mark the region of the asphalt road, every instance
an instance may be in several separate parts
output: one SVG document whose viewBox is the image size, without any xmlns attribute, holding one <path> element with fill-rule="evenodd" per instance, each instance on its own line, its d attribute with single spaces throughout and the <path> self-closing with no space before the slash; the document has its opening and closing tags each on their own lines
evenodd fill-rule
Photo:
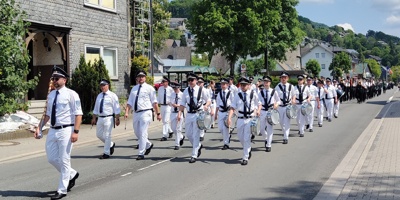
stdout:
<svg viewBox="0 0 400 200">
<path fill-rule="evenodd" d="M 240 166 L 242 150 L 235 133 L 230 150 L 222 151 L 221 135 L 216 128 L 207 132 L 201 157 L 193 164 L 188 163 L 191 153 L 191 145 L 187 139 L 182 148 L 178 151 L 173 150 L 174 141 L 159 142 L 161 132 L 151 132 L 150 137 L 154 143 L 154 148 L 144 161 L 135 161 L 137 150 L 132 148 L 137 142 L 133 136 L 117 139 L 115 152 L 111 159 L 99 161 L 98 157 L 102 152 L 102 146 L 98 143 L 73 149 L 72 166 L 81 174 L 75 186 L 65 199 L 197 199 L 312 199 L 332 173 L 356 140 L 370 122 L 381 110 L 393 92 L 392 90 L 363 104 L 358 104 L 354 101 L 341 104 L 339 117 L 331 122 L 324 121 L 323 127 L 314 127 L 314 133 L 307 132 L 303 138 L 298 137 L 296 128 L 292 119 L 291 136 L 287 145 L 282 145 L 282 135 L 279 124 L 275 129 L 272 152 L 265 152 L 264 143 L 261 137 L 257 136 L 253 144 L 253 155 L 247 166 Z M 58 173 L 47 161 L 45 155 L 34 158 L 8 163 L 0 164 L 0 198 L 13 199 L 30 199 L 47 198 L 50 193 L 56 190 L 58 182 Z"/>
</svg>

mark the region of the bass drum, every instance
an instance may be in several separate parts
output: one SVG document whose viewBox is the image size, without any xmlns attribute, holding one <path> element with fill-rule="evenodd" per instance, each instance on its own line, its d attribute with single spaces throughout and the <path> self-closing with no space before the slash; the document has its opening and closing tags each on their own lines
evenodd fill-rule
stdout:
<svg viewBox="0 0 400 200">
<path fill-rule="evenodd" d="M 236 113 L 233 113 L 231 120 L 231 124 L 229 127 L 228 122 L 228 116 L 227 114 L 224 118 L 224 125 L 228 128 L 236 128 L 237 122 L 237 120 L 238 118 Z"/>
<path fill-rule="evenodd" d="M 306 116 L 310 115 L 313 110 L 312 105 L 307 102 L 306 102 L 302 104 L 301 107 L 301 111 L 302 115 Z"/>
<path fill-rule="evenodd" d="M 260 126 L 259 117 L 255 117 L 251 120 L 250 124 L 251 123 L 250 127 L 251 129 L 251 134 L 253 135 L 257 135 L 260 131 Z"/>
<path fill-rule="evenodd" d="M 210 113 L 206 111 L 199 111 L 197 117 L 197 124 L 199 129 L 202 130 L 207 130 L 211 128 L 212 117 Z"/>
<path fill-rule="evenodd" d="M 276 125 L 280 123 L 279 120 L 280 120 L 280 116 L 278 111 L 274 109 L 271 109 L 267 111 L 266 119 L 269 124 L 272 125 Z"/>
<path fill-rule="evenodd" d="M 297 118 L 297 112 L 298 110 L 296 105 L 291 105 L 291 104 L 287 106 L 286 109 L 286 114 L 289 119 L 293 119 Z"/>
</svg>

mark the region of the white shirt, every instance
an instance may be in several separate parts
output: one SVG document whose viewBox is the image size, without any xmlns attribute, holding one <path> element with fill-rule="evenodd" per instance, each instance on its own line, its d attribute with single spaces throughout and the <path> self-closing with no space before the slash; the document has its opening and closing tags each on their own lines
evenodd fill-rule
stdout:
<svg viewBox="0 0 400 200">
<path fill-rule="evenodd" d="M 296 103 L 299 104 L 300 104 L 306 101 L 311 94 L 308 87 L 307 88 L 304 84 L 299 86 L 295 86 Z M 302 94 L 303 100 L 304 101 L 300 102 L 300 94 Z M 299 89 L 300 87 L 300 91 Z"/>
<path fill-rule="evenodd" d="M 316 86 L 312 85 L 308 85 L 306 86 L 310 92 L 311 96 L 311 101 L 315 101 L 318 94 L 318 88 Z"/>
<path fill-rule="evenodd" d="M 326 89 L 327 87 L 328 92 L 325 96 L 326 99 L 331 99 L 337 96 L 336 89 L 333 85 L 329 85 L 329 87 L 327 84 Z"/>
<path fill-rule="evenodd" d="M 153 108 L 153 104 L 158 102 L 157 101 L 156 96 L 156 92 L 154 88 L 148 84 L 144 82 L 141 86 L 138 98 L 137 109 L 136 111 L 144 110 Z M 137 84 L 132 88 L 130 93 L 129 96 L 127 104 L 131 106 L 131 107 L 135 112 L 134 107 L 135 103 L 137 94 L 140 84 Z"/>
<path fill-rule="evenodd" d="M 263 106 L 263 108 L 261 109 L 265 110 L 266 108 L 264 107 L 265 103 L 265 100 L 262 95 L 266 98 L 268 105 L 274 104 L 277 103 L 275 102 L 280 103 L 280 99 L 278 93 L 275 91 L 273 95 L 271 97 L 273 89 L 271 88 L 267 89 L 263 89 L 258 93 L 258 97 L 260 101 L 260 102 Z M 268 97 L 267 99 L 266 91 L 268 91 Z"/>
<path fill-rule="evenodd" d="M 252 90 L 247 90 L 246 92 L 240 91 L 236 96 L 235 94 L 234 99 L 231 105 L 231 107 L 239 112 L 239 116 L 240 117 L 242 117 L 244 115 L 240 112 L 244 112 L 244 103 L 242 99 L 240 98 L 239 93 L 244 99 L 244 93 L 246 93 L 246 112 L 255 111 L 259 108 L 257 107 L 262 104 L 261 103 L 259 100 L 258 95 L 257 93 L 253 91 L 253 96 L 250 102 L 250 98 Z M 251 114 L 253 113 L 249 113 L 249 115 Z"/>
<path fill-rule="evenodd" d="M 286 85 L 286 100 L 284 100 L 288 102 L 285 103 L 290 103 L 292 99 L 295 94 L 294 90 L 295 90 L 294 86 L 288 83 L 284 84 Z M 284 88 L 282 83 L 280 83 L 275 87 L 275 91 L 279 94 L 278 95 L 281 101 L 282 106 L 284 104 L 283 99 L 284 101 L 283 97 L 283 92 L 280 88 L 279 86 L 281 86 L 283 90 Z M 289 90 L 290 86 L 291 88 L 290 93 Z"/>
<path fill-rule="evenodd" d="M 171 86 L 170 88 L 169 86 L 165 88 L 164 86 L 160 86 L 158 90 L 158 95 L 157 100 L 160 105 L 162 105 L 169 104 L 170 102 L 170 97 L 174 91 Z M 166 102 L 164 102 L 164 94 L 166 90 Z"/>
<path fill-rule="evenodd" d="M 230 107 L 231 104 L 233 100 L 235 95 L 234 96 L 233 92 L 228 89 L 224 90 L 221 90 L 219 94 L 217 96 L 217 105 L 219 109 L 219 111 L 223 110 L 224 106 L 223 102 L 221 98 L 224 94 L 225 92 L 225 96 L 226 104 L 227 108 Z M 229 95 L 228 99 L 227 97 L 229 91 L 230 92 Z"/>
<path fill-rule="evenodd" d="M 231 85 L 230 86 L 229 84 L 228 89 L 232 91 L 235 96 L 238 92 L 238 88 L 233 84 Z"/>
<path fill-rule="evenodd" d="M 179 92 L 177 93 L 174 91 L 171 95 L 169 100 L 171 107 L 171 112 L 175 112 L 175 107 L 172 106 L 172 104 L 178 104 L 178 108 L 177 106 L 176 109 L 177 107 L 176 112 L 180 111 L 179 110 L 179 102 L 182 100 L 183 94 L 184 93 L 179 90 Z"/>
<path fill-rule="evenodd" d="M 325 94 L 324 87 L 318 87 L 316 93 L 316 97 L 320 99 L 320 100 L 325 99 Z"/>
<path fill-rule="evenodd" d="M 103 97 L 103 92 L 101 93 L 97 96 L 93 112 L 93 114 L 101 116 L 106 116 L 116 114 L 120 114 L 120 109 L 119 100 L 116 94 L 109 90 L 105 93 L 104 97 L 103 106 L 103 111 L 104 112 L 100 113 L 100 107 L 101 101 Z"/>
<path fill-rule="evenodd" d="M 193 89 L 193 94 L 193 99 L 195 106 L 199 106 L 198 110 L 202 110 L 203 108 L 203 104 L 205 104 L 210 101 L 210 98 L 209 98 L 207 89 L 203 88 L 201 92 L 199 102 L 197 100 L 198 92 L 200 88 L 197 84 Z M 184 90 L 182 98 L 179 102 L 179 105 L 184 106 L 185 106 L 188 112 L 190 111 L 190 100 L 189 89 L 192 89 L 190 86 Z M 196 109 L 195 111 L 197 111 Z"/>
<path fill-rule="evenodd" d="M 48 96 L 48 101 L 46 111 L 46 115 L 50 117 L 51 120 L 51 114 L 54 100 L 56 96 L 56 91 L 60 92 L 57 96 L 56 107 L 56 111 L 55 115 L 56 119 L 54 127 L 55 126 L 59 126 L 63 125 L 74 124 L 75 122 L 75 116 L 79 115 L 83 115 L 80 99 L 78 94 L 74 91 L 64 86 L 58 90 L 52 90 Z"/>
</svg>

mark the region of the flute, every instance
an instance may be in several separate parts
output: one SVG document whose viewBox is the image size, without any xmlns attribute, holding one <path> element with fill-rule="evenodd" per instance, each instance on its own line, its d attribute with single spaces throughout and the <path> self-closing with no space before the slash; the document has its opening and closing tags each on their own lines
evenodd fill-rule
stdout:
<svg viewBox="0 0 400 200">
<path fill-rule="evenodd" d="M 39 139 L 43 137 L 42 130 L 45 124 L 44 123 L 44 119 L 46 115 L 46 113 L 48 102 L 48 97 L 49 93 L 53 90 L 54 86 L 53 87 L 53 82 L 50 78 L 48 90 L 47 97 L 45 105 L 43 114 L 40 121 L 39 128 L 39 133 L 37 137 L 37 139 Z"/>
</svg>

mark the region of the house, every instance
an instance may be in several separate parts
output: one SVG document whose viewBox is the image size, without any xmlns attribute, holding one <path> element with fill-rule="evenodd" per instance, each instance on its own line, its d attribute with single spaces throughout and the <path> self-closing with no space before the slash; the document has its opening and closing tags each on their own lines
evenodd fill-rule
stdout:
<svg viewBox="0 0 400 200">
<path fill-rule="evenodd" d="M 46 99 L 51 72 L 54 65 L 64 68 L 71 75 L 79 63 L 80 56 L 84 55 L 86 61 L 93 61 L 102 57 L 109 72 L 110 77 L 112 81 L 113 89 L 118 96 L 126 96 L 129 89 L 130 55 L 130 31 L 129 2 L 125 0 L 98 1 L 90 0 L 73 1 L 69 0 L 54 0 L 50 1 L 34 0 L 27 1 L 23 0 L 15 0 L 21 9 L 27 13 L 27 20 L 31 23 L 25 40 L 31 59 L 29 66 L 31 73 L 28 77 L 28 80 L 40 74 L 39 83 L 35 89 L 28 94 L 28 100 L 42 100 Z"/>
<path fill-rule="evenodd" d="M 177 40 L 169 39 L 167 40 L 166 40 L 164 48 L 162 48 L 159 53 L 158 51 L 159 56 L 164 64 L 163 72 L 162 70 L 161 73 L 166 73 L 170 67 L 175 66 L 190 66 L 191 64 L 191 47 L 181 47 L 180 44 L 180 40 Z"/>
<path fill-rule="evenodd" d="M 338 48 L 334 49 L 329 46 L 322 43 L 319 43 L 312 47 L 308 46 L 304 48 L 301 48 L 301 53 L 302 62 L 301 60 L 302 66 L 304 66 L 305 67 L 307 62 L 312 59 L 313 59 L 317 60 L 321 67 L 321 70 L 319 76 L 327 77 L 331 77 L 331 71 L 329 70 L 329 66 L 331 63 L 335 54 L 334 51 L 339 51 L 339 49 Z"/>
</svg>

